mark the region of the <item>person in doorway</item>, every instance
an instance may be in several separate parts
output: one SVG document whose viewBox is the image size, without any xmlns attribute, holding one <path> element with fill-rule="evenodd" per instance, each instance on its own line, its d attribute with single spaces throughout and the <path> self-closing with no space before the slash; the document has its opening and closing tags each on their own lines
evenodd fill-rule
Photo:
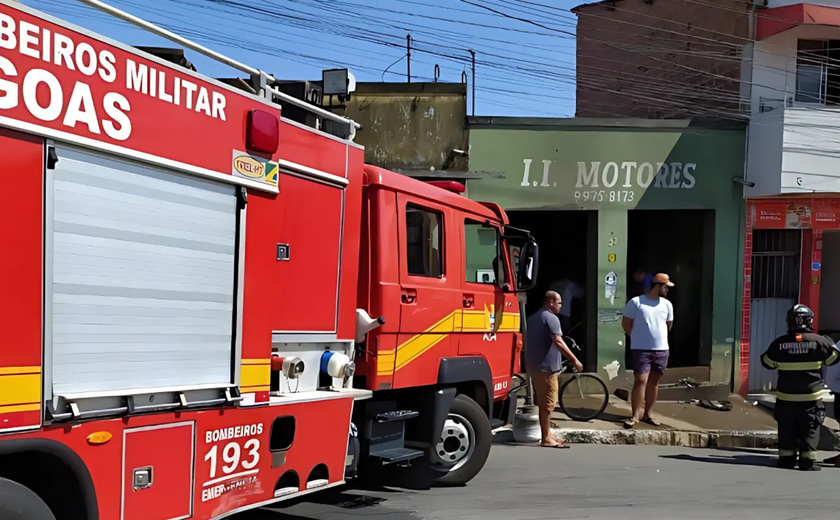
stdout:
<svg viewBox="0 0 840 520">
<path fill-rule="evenodd" d="M 647 273 L 642 268 L 637 268 L 633 270 L 632 278 L 633 282 L 630 286 L 629 295 L 630 298 L 647 294 L 651 291 L 652 286 L 653 276 Z"/>
<path fill-rule="evenodd" d="M 558 374 L 562 368 L 561 353 L 571 360 L 577 370 L 582 371 L 583 367 L 563 340 L 560 323 L 557 315 L 562 306 L 562 297 L 557 292 L 547 291 L 544 297 L 542 309 L 527 318 L 527 344 L 525 352 L 526 370 L 534 386 L 541 430 L 541 446 L 548 447 L 567 448 L 566 444 L 554 437 L 551 432 L 550 415 L 556 406 L 558 394 Z"/>
<path fill-rule="evenodd" d="M 571 330 L 572 326 L 571 320 L 572 312 L 572 304 L 574 299 L 582 299 L 585 295 L 585 290 L 581 285 L 570 279 L 563 278 L 550 284 L 549 290 L 556 292 L 561 295 L 562 301 L 566 304 L 561 307 L 559 314 L 560 323 L 562 328 L 568 335 Z"/>
<path fill-rule="evenodd" d="M 812 326 L 814 313 L 805 305 L 797 304 L 787 314 L 788 333 L 774 340 L 760 359 L 766 369 L 779 371 L 774 416 L 777 422 L 779 451 L 779 466 L 786 469 L 794 469 L 797 465 L 801 471 L 816 471 L 820 469 L 815 463 L 819 437 L 819 430 L 825 418 L 825 408 L 822 402 L 822 389 L 824 385 L 821 366 L 830 366 L 840 362 L 840 352 L 829 338 L 814 333 Z"/>
<path fill-rule="evenodd" d="M 631 367 L 634 373 L 634 384 L 631 397 L 632 415 L 625 423 L 625 427 L 631 428 L 640 421 L 656 426 L 661 425 L 652 416 L 652 410 L 658 395 L 658 384 L 666 369 L 669 353 L 668 335 L 673 323 L 673 306 L 665 297 L 674 285 L 667 274 L 661 272 L 653 277 L 651 287 L 646 294 L 632 298 L 625 307 L 622 320 L 622 328 L 630 338 L 630 353 Z"/>
</svg>

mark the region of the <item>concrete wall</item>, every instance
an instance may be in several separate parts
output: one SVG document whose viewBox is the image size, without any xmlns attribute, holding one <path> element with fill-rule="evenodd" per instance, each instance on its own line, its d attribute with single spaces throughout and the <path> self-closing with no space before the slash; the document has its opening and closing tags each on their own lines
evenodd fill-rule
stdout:
<svg viewBox="0 0 840 520">
<path fill-rule="evenodd" d="M 784 138 L 781 177 L 781 193 L 789 193 L 804 194 L 818 192 L 840 192 L 840 107 L 818 109 L 802 107 L 785 108 Z"/>
<path fill-rule="evenodd" d="M 467 171 L 468 158 L 451 153 L 453 149 L 468 150 L 469 140 L 466 124 L 467 96 L 466 85 L 447 83 L 359 83 L 348 103 L 344 113 L 362 125 L 362 129 L 358 131 L 355 141 L 365 147 L 365 161 L 370 164 L 394 170 L 415 172 L 436 170 Z"/>
<path fill-rule="evenodd" d="M 747 197 L 769 196 L 783 194 L 835 193 L 840 191 L 840 107 L 806 106 L 778 107 L 769 112 L 754 114 L 749 127 L 747 172 L 746 179 L 756 184 L 744 190 Z"/>
<path fill-rule="evenodd" d="M 718 114 L 739 109 L 741 72 L 740 59 L 741 48 L 750 38 L 749 3 L 742 0 L 715 0 L 711 2 L 694 2 L 667 0 L 620 0 L 583 5 L 573 10 L 577 15 L 577 117 L 610 117 L 671 118 Z"/>
<path fill-rule="evenodd" d="M 748 133 L 747 156 L 745 179 L 756 184 L 751 188 L 745 188 L 746 195 L 751 197 L 778 194 L 781 189 L 781 179 L 780 174 L 782 162 L 782 147 L 784 131 L 784 116 L 783 107 L 764 113 L 754 113 L 751 120 Z"/>
</svg>

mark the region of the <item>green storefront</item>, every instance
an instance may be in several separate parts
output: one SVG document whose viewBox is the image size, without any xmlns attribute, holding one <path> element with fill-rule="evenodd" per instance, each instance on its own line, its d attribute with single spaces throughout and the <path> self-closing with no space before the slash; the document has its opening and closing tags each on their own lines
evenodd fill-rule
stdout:
<svg viewBox="0 0 840 520">
<path fill-rule="evenodd" d="M 582 344 L 587 370 L 597 370 L 618 384 L 626 380 L 626 344 L 619 320 L 627 299 L 638 292 L 641 284 L 632 278 L 639 269 L 647 273 L 668 272 L 676 285 L 669 296 L 675 307 L 675 319 L 670 341 L 672 378 L 682 375 L 731 385 L 733 359 L 737 357 L 744 211 L 742 185 L 732 180 L 743 177 L 745 133 L 743 128 L 699 125 L 684 121 L 473 118 L 470 122 L 470 170 L 489 173 L 486 178 L 469 182 L 468 197 L 500 203 L 509 213 L 512 225 L 532 230 L 541 250 L 538 288 L 528 295 L 529 313 L 540 305 L 541 294 L 557 280 L 572 280 L 585 291 L 571 302 L 570 335 Z"/>
</svg>

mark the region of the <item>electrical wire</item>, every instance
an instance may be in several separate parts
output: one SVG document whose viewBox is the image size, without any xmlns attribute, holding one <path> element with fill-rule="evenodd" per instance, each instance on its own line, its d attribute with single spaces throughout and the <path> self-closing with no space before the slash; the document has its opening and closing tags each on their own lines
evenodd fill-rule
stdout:
<svg viewBox="0 0 840 520">
<path fill-rule="evenodd" d="M 484 17 L 481 22 L 453 20 L 431 14 L 409 13 L 393 7 L 393 3 L 431 7 L 437 4 L 415 0 L 396 0 L 385 9 L 356 2 L 333 0 L 264 1 L 253 6 L 239 0 L 169 0 L 183 9 L 171 16 L 184 18 L 190 11 L 226 20 L 223 29 L 234 16 L 249 24 L 257 23 L 265 27 L 282 23 L 277 39 L 297 43 L 296 38 L 308 42 L 310 48 L 333 51 L 326 56 L 320 53 L 271 50 L 244 31 L 213 38 L 211 32 L 193 29 L 194 38 L 311 65 L 323 63 L 337 64 L 349 61 L 331 55 L 336 50 L 346 51 L 346 44 L 306 36 L 315 31 L 334 38 L 355 40 L 370 48 L 352 54 L 368 61 L 394 58 L 394 54 L 373 50 L 382 47 L 392 50 L 403 49 L 404 35 L 394 31 L 417 32 L 412 63 L 435 65 L 414 56 L 418 54 L 438 58 L 451 65 L 441 65 L 442 70 L 460 73 L 468 63 L 466 40 L 478 53 L 476 64 L 484 81 L 497 87 L 476 86 L 476 97 L 483 101 L 515 92 L 498 87 L 516 86 L 519 97 L 532 102 L 536 98 L 553 103 L 572 99 L 550 92 L 567 93 L 575 86 L 580 90 L 619 94 L 639 105 L 696 112 L 698 100 L 737 107 L 750 101 L 741 97 L 738 88 L 741 78 L 729 76 L 740 68 L 740 57 L 729 53 L 742 48 L 740 44 L 636 23 L 624 25 L 657 31 L 661 34 L 641 35 L 640 45 L 621 47 L 623 51 L 633 51 L 650 62 L 644 72 L 654 71 L 654 75 L 632 72 L 615 72 L 613 65 L 623 60 L 578 54 L 577 64 L 521 52 L 525 48 L 537 50 L 552 45 L 533 40 L 523 42 L 489 36 L 479 36 L 402 20 L 393 20 L 385 15 L 439 22 L 457 27 L 479 27 L 488 34 L 509 32 L 527 34 L 533 38 L 574 42 L 575 33 L 543 23 L 531 24 L 525 15 L 556 13 L 543 17 L 563 26 L 575 27 L 575 12 L 527 0 L 500 0 L 482 5 L 466 0 L 459 2 L 474 8 L 455 11 Z M 672 56 L 684 56 L 711 62 L 709 71 L 675 62 Z M 489 20 L 502 18 L 528 24 L 533 30 L 494 24 Z M 603 38 L 583 36 L 578 40 L 605 45 L 613 44 L 614 34 Z M 384 75 L 382 67 L 354 63 L 352 68 Z M 141 9 L 138 0 L 113 0 L 134 9 Z M 668 85 L 666 79 L 679 76 L 682 84 Z M 711 7 L 698 0 L 680 0 L 707 8 Z M 170 20 L 168 25 L 182 34 L 185 30 Z M 684 43 L 695 48 L 675 49 L 673 43 Z M 405 56 L 384 68 L 388 74 L 401 75 L 388 70 Z M 524 16 L 508 15 L 505 8 L 515 10 Z M 736 119 L 744 119 L 742 114 L 729 115 Z M 160 13 L 159 5 L 149 13 Z"/>
</svg>

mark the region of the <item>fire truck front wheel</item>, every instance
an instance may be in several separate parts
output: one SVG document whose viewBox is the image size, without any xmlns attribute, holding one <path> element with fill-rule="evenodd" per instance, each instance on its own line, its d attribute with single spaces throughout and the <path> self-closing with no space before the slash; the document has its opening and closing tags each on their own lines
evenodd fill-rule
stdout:
<svg viewBox="0 0 840 520">
<path fill-rule="evenodd" d="M 450 486 L 464 485 L 475 477 L 483 467 L 487 459 L 492 443 L 492 429 L 486 413 L 474 400 L 462 394 L 455 397 L 452 403 L 439 439 L 433 441 L 430 454 L 433 468 L 438 475 L 435 484 Z"/>
<path fill-rule="evenodd" d="M 51 510 L 41 498 L 28 488 L 10 480 L 0 478 L 0 519 L 5 520 L 56 520 Z"/>
</svg>

